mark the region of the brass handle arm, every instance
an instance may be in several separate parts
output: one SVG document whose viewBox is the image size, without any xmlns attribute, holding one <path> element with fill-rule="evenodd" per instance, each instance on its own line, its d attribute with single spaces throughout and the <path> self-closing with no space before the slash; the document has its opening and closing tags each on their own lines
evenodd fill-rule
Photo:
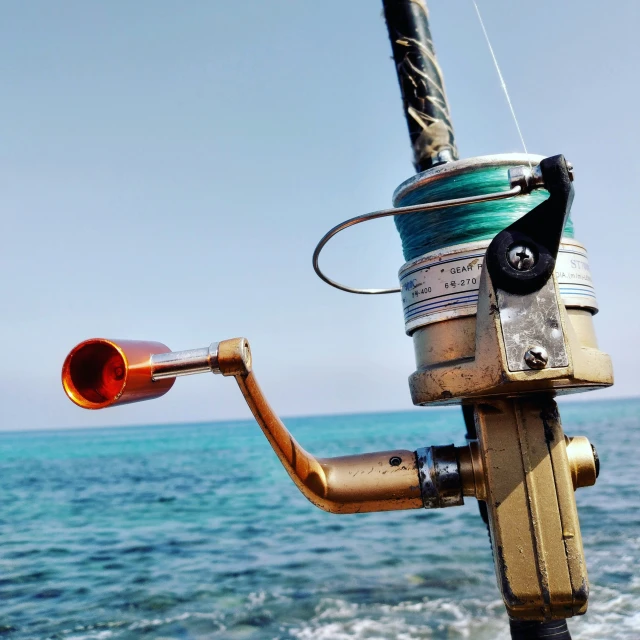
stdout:
<svg viewBox="0 0 640 640">
<path fill-rule="evenodd" d="M 317 458 L 305 451 L 296 441 L 272 409 L 259 386 L 252 368 L 251 352 L 246 338 L 236 338 L 212 344 L 208 347 L 174 352 L 161 343 L 94 338 L 80 343 L 68 355 L 63 366 L 62 381 L 66 393 L 73 402 L 86 409 L 100 409 L 115 405 L 155 398 L 169 391 L 177 376 L 208 372 L 234 377 L 249 407 L 279 459 L 300 491 L 317 507 L 333 513 L 350 513 L 444 507 L 462 504 L 464 495 L 483 497 L 484 493 L 482 473 L 477 450 L 471 445 L 457 448 L 452 445 L 422 448 L 417 451 L 397 450 L 332 458 Z"/>
<path fill-rule="evenodd" d="M 332 513 L 355 513 L 423 508 L 415 451 L 399 450 L 332 458 L 316 458 L 300 446 L 271 407 L 263 393 L 253 372 L 249 347 L 245 339 L 240 338 L 220 342 L 218 348 L 218 367 L 223 375 L 234 376 L 249 407 L 280 461 L 300 491 L 317 507 Z"/>
</svg>

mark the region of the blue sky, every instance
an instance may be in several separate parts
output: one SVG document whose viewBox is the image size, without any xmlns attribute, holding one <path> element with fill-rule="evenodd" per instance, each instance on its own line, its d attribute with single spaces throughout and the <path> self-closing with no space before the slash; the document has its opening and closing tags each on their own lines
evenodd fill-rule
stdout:
<svg viewBox="0 0 640 640">
<path fill-rule="evenodd" d="M 1 300 L 3 352 L 0 374 L 2 430 L 245 417 L 249 414 L 232 380 L 202 376 L 179 380 L 170 394 L 159 400 L 100 412 L 81 411 L 64 398 L 58 376 L 66 352 L 81 339 L 96 336 L 160 340 L 175 349 L 204 346 L 215 340 L 245 334 L 252 343 L 257 374 L 276 409 L 285 415 L 411 408 L 406 377 L 414 370 L 412 342 L 404 333 L 399 298 L 351 296 L 325 286 L 311 271 L 311 252 L 324 231 L 343 219 L 389 205 L 394 188 L 412 174 L 410 150 L 380 4 L 376 0 L 235 2 L 174 1 L 40 2 L 4 3 L 0 23 L 0 207 L 3 223 Z M 640 3 L 630 0 L 616 2 L 483 0 L 479 4 L 530 151 L 548 155 L 562 152 L 576 165 L 576 196 L 573 212 L 577 238 L 587 246 L 601 310 L 595 321 L 600 344 L 615 359 L 616 387 L 592 397 L 637 395 L 638 233 L 638 88 Z M 461 156 L 520 151 L 520 143 L 470 0 L 430 0 L 432 30 L 445 79 Z M 349 230 L 328 249 L 324 264 L 336 279 L 368 286 L 393 286 L 402 260 L 399 239 L 390 219 Z"/>
</svg>

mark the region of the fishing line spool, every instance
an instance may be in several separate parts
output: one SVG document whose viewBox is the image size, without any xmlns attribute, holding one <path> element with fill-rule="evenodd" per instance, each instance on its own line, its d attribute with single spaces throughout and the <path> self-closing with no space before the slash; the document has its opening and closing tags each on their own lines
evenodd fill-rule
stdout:
<svg viewBox="0 0 640 640">
<path fill-rule="evenodd" d="M 323 237 L 314 252 L 313 265 L 319 276 L 334 287 L 353 293 L 379 294 L 401 292 L 406 333 L 413 338 L 417 369 L 412 379 L 432 369 L 454 362 L 473 359 L 476 349 L 476 317 L 481 274 L 487 249 L 495 236 L 549 198 L 540 176 L 541 156 L 529 154 L 502 154 L 454 161 L 437 165 L 406 180 L 395 191 L 393 199 L 394 208 L 356 217 L 336 226 Z M 394 214 L 407 262 L 399 269 L 399 289 L 359 289 L 337 283 L 326 276 L 319 267 L 319 254 L 330 239 L 348 226 Z M 563 305 L 580 348 L 598 349 L 592 318 L 598 308 L 585 247 L 573 238 L 573 221 L 567 217 L 556 261 L 555 274 Z M 465 399 L 463 393 L 435 398 L 429 393 L 426 398 L 411 382 L 414 404 L 458 403 Z M 561 394 L 592 385 L 579 384 L 574 380 L 570 385 L 559 384 L 557 389 Z"/>
<path fill-rule="evenodd" d="M 476 343 L 476 316 L 481 273 L 487 248 L 494 236 L 548 197 L 546 190 L 539 189 L 510 199 L 462 206 L 395 218 L 407 262 L 399 269 L 399 277 L 406 333 L 412 336 L 418 370 L 474 356 Z M 540 164 L 541 156 L 518 154 L 504 154 L 473 158 L 440 165 L 410 178 L 399 186 L 394 193 L 393 204 L 398 207 L 444 199 L 448 197 L 462 197 L 484 194 L 509 187 L 509 170 Z M 598 308 L 585 247 L 573 238 L 573 222 L 568 217 L 560 246 L 555 271 L 560 293 L 570 321 L 583 347 L 598 348 L 592 318 Z"/>
</svg>

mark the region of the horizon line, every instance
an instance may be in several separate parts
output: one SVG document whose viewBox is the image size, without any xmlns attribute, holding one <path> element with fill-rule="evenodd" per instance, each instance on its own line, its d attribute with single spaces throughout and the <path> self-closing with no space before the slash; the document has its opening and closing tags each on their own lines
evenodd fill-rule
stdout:
<svg viewBox="0 0 640 640">
<path fill-rule="evenodd" d="M 256 420 L 252 417 L 238 418 L 173 422 L 153 422 L 92 426 L 88 425 L 82 426 L 71 426 L 17 429 L 0 429 L 0 434 L 42 433 L 70 431 L 145 428 L 152 427 L 212 425 L 234 423 L 252 423 Z M 405 413 L 413 413 L 425 408 L 434 409 L 449 410 L 462 406 L 458 404 L 434 406 L 427 407 L 412 406 L 405 409 L 395 409 L 372 411 L 361 411 L 329 413 L 286 415 L 280 416 L 281 419 L 305 419 L 331 417 L 341 417 L 396 414 Z M 640 396 L 623 396 L 611 398 L 599 398 L 587 399 L 583 396 L 575 399 L 570 395 L 559 398 L 566 398 L 570 404 L 604 403 L 640 401 Z"/>
</svg>

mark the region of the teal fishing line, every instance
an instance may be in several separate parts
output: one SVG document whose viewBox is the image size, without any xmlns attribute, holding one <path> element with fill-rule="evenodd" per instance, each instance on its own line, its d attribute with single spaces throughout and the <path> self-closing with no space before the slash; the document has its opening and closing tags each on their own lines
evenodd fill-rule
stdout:
<svg viewBox="0 0 640 640">
<path fill-rule="evenodd" d="M 528 212 L 548 197 L 548 191 L 540 189 L 530 194 L 497 201 L 464 205 L 422 213 L 394 216 L 395 224 L 401 238 L 405 261 L 410 261 L 426 253 L 459 244 L 483 240 L 490 240 L 502 230 Z M 508 174 L 509 166 L 502 165 L 478 168 L 465 173 L 446 175 L 425 185 L 409 188 L 410 182 L 420 180 L 421 173 L 399 186 L 394 197 L 394 207 L 400 207 L 505 191 L 510 188 Z M 572 219 L 568 218 L 563 236 L 574 238 Z"/>
</svg>

